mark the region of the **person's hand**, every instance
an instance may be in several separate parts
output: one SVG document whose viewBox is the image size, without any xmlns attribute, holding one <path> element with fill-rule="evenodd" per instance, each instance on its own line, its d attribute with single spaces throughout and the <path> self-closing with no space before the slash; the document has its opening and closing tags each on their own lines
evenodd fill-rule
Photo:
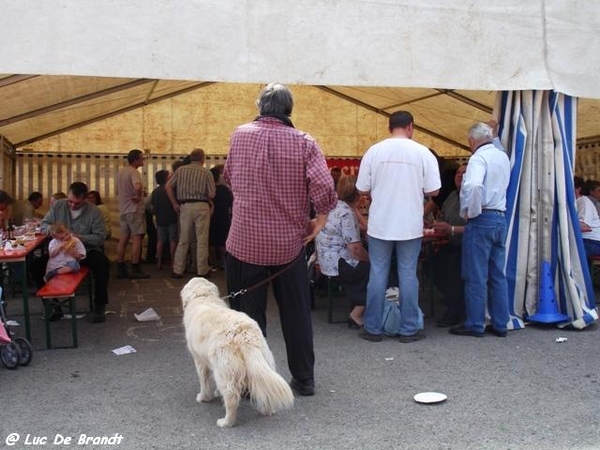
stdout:
<svg viewBox="0 0 600 450">
<path fill-rule="evenodd" d="M 307 225 L 307 233 L 303 240 L 303 245 L 306 245 L 314 239 L 319 232 L 321 230 L 318 227 L 316 219 L 312 219 L 314 220 L 309 221 Z"/>
<path fill-rule="evenodd" d="M 359 195 L 357 202 L 356 200 L 356 205 L 357 209 L 366 208 L 369 206 L 369 199 L 367 195 Z"/>
<path fill-rule="evenodd" d="M 498 122 L 494 119 L 493 118 L 486 122 L 487 126 L 488 124 L 492 129 L 494 138 L 495 137 L 497 137 L 498 133 Z"/>
<path fill-rule="evenodd" d="M 308 243 L 312 241 L 325 225 L 327 220 L 327 214 L 319 214 L 316 218 L 309 221 L 306 228 L 307 233 L 303 240 L 303 245 L 307 245 Z"/>
<path fill-rule="evenodd" d="M 436 232 L 436 233 L 444 235 L 450 235 L 451 233 L 451 227 L 452 227 L 449 223 L 442 221 L 435 221 L 433 224 L 433 228 Z"/>
</svg>

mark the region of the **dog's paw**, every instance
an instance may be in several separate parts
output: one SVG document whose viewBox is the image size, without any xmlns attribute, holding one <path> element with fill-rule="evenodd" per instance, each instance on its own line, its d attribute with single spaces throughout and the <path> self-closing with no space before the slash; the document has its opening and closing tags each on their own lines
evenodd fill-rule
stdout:
<svg viewBox="0 0 600 450">
<path fill-rule="evenodd" d="M 214 398 L 213 396 L 207 395 L 206 395 L 201 392 L 202 393 L 197 394 L 196 401 L 199 402 L 211 402 Z"/>
<path fill-rule="evenodd" d="M 222 418 L 217 420 L 217 425 L 222 428 L 228 428 L 233 427 L 234 423 L 230 422 L 229 420 L 225 418 Z"/>
<path fill-rule="evenodd" d="M 219 390 L 217 389 L 216 389 L 213 394 L 215 398 L 217 398 L 221 396 L 221 394 Z"/>
<path fill-rule="evenodd" d="M 263 415 L 264 416 L 270 416 L 276 413 L 276 412 L 274 409 L 270 408 L 262 408 L 258 409 L 259 414 Z"/>
</svg>

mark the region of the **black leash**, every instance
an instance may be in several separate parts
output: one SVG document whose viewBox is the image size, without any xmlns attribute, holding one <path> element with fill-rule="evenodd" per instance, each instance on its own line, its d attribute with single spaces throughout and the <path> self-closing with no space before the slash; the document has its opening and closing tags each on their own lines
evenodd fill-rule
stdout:
<svg viewBox="0 0 600 450">
<path fill-rule="evenodd" d="M 300 258 L 300 257 L 306 253 L 301 252 L 299 256 L 292 261 L 287 265 L 275 273 L 271 275 L 265 279 L 247 288 L 244 288 L 236 292 L 230 294 L 226 296 L 222 297 L 223 300 L 234 299 L 239 296 L 243 295 L 269 282 L 291 268 Z"/>
</svg>

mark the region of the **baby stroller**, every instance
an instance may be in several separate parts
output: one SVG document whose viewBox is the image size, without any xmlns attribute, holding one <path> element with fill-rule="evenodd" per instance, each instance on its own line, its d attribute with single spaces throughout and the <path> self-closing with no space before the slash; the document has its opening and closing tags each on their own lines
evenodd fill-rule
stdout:
<svg viewBox="0 0 600 450">
<path fill-rule="evenodd" d="M 32 347 L 28 340 L 24 338 L 12 338 L 13 332 L 8 328 L 5 308 L 5 304 L 2 287 L 0 287 L 0 360 L 5 367 L 9 369 L 16 369 L 19 365 L 24 366 L 28 365 L 32 361 L 33 352 Z"/>
</svg>

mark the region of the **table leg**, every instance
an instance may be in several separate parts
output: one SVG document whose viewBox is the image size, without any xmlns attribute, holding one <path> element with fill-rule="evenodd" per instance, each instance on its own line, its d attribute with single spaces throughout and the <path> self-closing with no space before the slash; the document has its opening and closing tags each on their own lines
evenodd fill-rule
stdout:
<svg viewBox="0 0 600 450">
<path fill-rule="evenodd" d="M 23 312 L 25 327 L 25 332 L 27 340 L 31 342 L 30 320 L 29 311 L 28 299 L 27 282 L 27 273 L 26 262 L 25 259 L 22 263 L 22 286 L 23 308 Z"/>
<path fill-rule="evenodd" d="M 433 242 L 429 242 L 427 246 L 427 259 L 428 269 L 430 296 L 430 317 L 433 318 L 435 317 L 434 310 L 435 294 L 434 271 L 435 270 L 434 263 L 434 247 Z"/>
</svg>

